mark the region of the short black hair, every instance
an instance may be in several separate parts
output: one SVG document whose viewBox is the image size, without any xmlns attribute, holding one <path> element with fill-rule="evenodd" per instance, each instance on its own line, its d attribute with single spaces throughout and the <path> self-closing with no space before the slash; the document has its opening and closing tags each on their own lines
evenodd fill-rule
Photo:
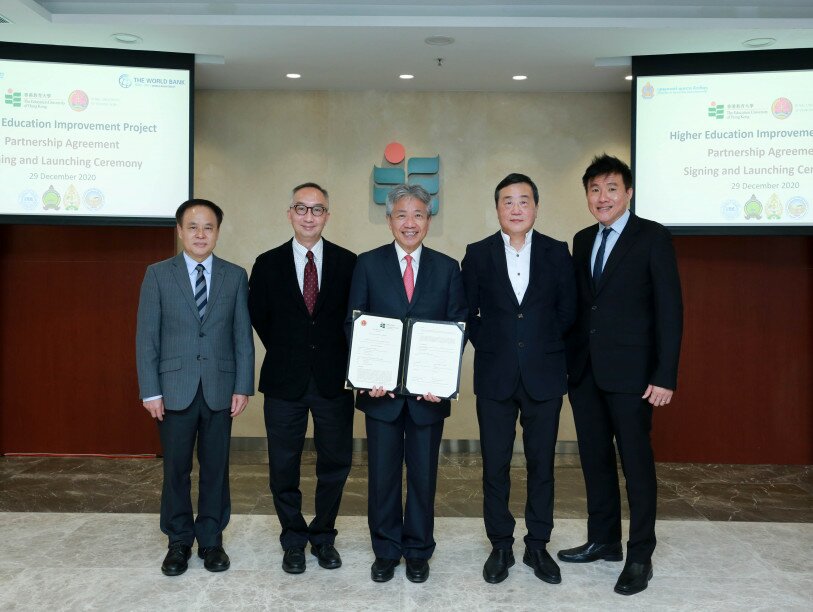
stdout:
<svg viewBox="0 0 813 612">
<path fill-rule="evenodd" d="M 205 199 L 193 198 L 182 203 L 178 208 L 175 215 L 177 225 L 181 227 L 184 214 L 190 208 L 196 206 L 203 206 L 212 210 L 216 217 L 218 228 L 221 224 L 224 216 L 223 210 L 213 202 Z"/>
<path fill-rule="evenodd" d="M 497 186 L 494 194 L 495 206 L 499 204 L 499 192 L 504 188 L 511 185 L 524 183 L 529 185 L 532 189 L 535 205 L 538 205 L 539 201 L 539 195 L 537 186 L 529 177 L 523 174 L 515 173 L 511 173 L 504 178 Z"/>
<path fill-rule="evenodd" d="M 307 182 L 297 186 L 293 188 L 292 192 L 292 197 L 298 191 L 302 189 L 309 188 L 317 189 L 322 193 L 326 201 L 329 201 L 328 191 L 315 182 Z"/>
<path fill-rule="evenodd" d="M 615 157 L 604 154 L 595 156 L 583 175 L 582 180 L 585 191 L 587 191 L 588 184 L 591 179 L 601 176 L 616 173 L 621 175 L 624 183 L 625 190 L 631 189 L 633 179 L 631 169 L 626 163 Z"/>
</svg>

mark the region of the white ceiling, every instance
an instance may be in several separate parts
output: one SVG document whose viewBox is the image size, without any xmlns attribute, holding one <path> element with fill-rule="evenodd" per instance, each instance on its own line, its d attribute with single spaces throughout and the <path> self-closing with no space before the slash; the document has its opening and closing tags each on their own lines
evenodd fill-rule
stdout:
<svg viewBox="0 0 813 612">
<path fill-rule="evenodd" d="M 0 41 L 186 52 L 198 55 L 197 88 L 204 89 L 475 91 L 548 92 L 627 92 L 625 59 L 633 55 L 742 50 L 745 39 L 768 36 L 778 40 L 770 49 L 813 47 L 813 2 L 809 0 L 657 0 L 650 2 L 627 0 L 447 0 L 435 1 L 325 0 L 318 2 L 243 1 L 227 2 L 48 0 L 0 0 L 0 14 L 12 23 L 0 24 Z M 143 38 L 141 45 L 124 45 L 111 41 L 112 33 L 127 32 Z M 423 42 L 428 36 L 452 36 L 456 41 L 451 46 L 433 47 Z M 303 74 L 297 81 L 284 78 L 289 71 Z M 402 72 L 416 75 L 410 82 L 397 79 Z M 514 74 L 528 75 L 527 81 L 512 81 Z M 443 65 L 438 68 L 436 58 L 443 58 Z"/>
</svg>

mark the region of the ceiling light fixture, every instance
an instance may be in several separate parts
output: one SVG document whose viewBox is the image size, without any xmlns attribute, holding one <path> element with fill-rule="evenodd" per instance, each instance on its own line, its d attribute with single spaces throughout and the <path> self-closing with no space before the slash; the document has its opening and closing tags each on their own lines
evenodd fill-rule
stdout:
<svg viewBox="0 0 813 612">
<path fill-rule="evenodd" d="M 522 81 L 527 80 L 528 77 L 525 75 L 514 75 L 512 78 L 513 80 L 518 81 Z"/>
<path fill-rule="evenodd" d="M 297 79 L 301 78 L 301 74 L 297 73 L 287 73 L 285 76 L 290 79 Z"/>
<path fill-rule="evenodd" d="M 399 75 L 399 78 L 405 80 L 409 80 L 414 78 L 414 75 L 410 74 L 403 74 Z"/>
<path fill-rule="evenodd" d="M 436 46 L 445 46 L 453 44 L 456 40 L 454 38 L 447 36 L 431 36 L 426 38 L 424 42 L 429 45 Z"/>
<path fill-rule="evenodd" d="M 628 81 L 632 81 L 633 80 L 633 76 L 631 75 L 627 75 L 623 78 Z"/>
<path fill-rule="evenodd" d="M 113 33 L 110 38 L 115 42 L 122 44 L 131 45 L 139 44 L 144 41 L 140 36 L 128 33 Z"/>
<path fill-rule="evenodd" d="M 776 38 L 768 37 L 758 37 L 743 41 L 743 46 L 750 48 L 761 48 L 770 46 L 777 42 Z"/>
</svg>

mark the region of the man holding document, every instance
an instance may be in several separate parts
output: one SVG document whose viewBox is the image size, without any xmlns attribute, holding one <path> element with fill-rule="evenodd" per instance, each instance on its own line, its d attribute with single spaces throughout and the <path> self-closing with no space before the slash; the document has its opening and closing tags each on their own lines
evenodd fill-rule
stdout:
<svg viewBox="0 0 813 612">
<path fill-rule="evenodd" d="M 396 242 L 359 255 L 352 280 L 348 308 L 348 329 L 364 329 L 364 347 L 358 342 L 360 334 L 353 334 L 350 383 L 359 389 L 356 406 L 366 414 L 369 466 L 368 518 L 375 560 L 371 570 L 372 581 L 380 582 L 391 580 L 402 556 L 407 560 L 406 576 L 411 582 L 424 582 L 429 576 L 428 560 L 434 552 L 433 517 L 439 451 L 444 419 L 450 415 L 450 402 L 444 398 L 456 393 L 456 383 L 447 382 L 455 375 L 443 367 L 450 364 L 450 355 L 441 348 L 445 334 L 461 339 L 460 327 L 414 323 L 409 336 L 414 347 L 424 352 L 425 360 L 432 361 L 437 378 L 433 379 L 420 360 L 412 361 L 402 386 L 398 367 L 387 364 L 399 362 L 393 351 L 400 353 L 405 321 L 411 319 L 457 323 L 466 321 L 467 311 L 459 266 L 455 260 L 422 245 L 431 221 L 429 193 L 418 185 L 398 185 L 389 193 L 386 205 L 387 220 Z M 405 507 L 402 503 L 402 467 L 405 461 L 407 469 L 407 495 Z M 369 313 L 360 318 L 353 311 Z"/>
</svg>

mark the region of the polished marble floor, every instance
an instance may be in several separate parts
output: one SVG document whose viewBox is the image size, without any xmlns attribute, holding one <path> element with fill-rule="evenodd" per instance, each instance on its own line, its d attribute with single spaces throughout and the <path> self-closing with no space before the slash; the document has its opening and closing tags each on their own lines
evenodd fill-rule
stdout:
<svg viewBox="0 0 813 612">
<path fill-rule="evenodd" d="M 479 610 L 598 609 L 665 610 L 813 610 L 813 466 L 767 466 L 659 464 L 659 544 L 654 557 L 655 577 L 647 591 L 629 599 L 611 592 L 622 564 L 603 562 L 585 565 L 562 565 L 562 585 L 542 584 L 520 561 L 504 584 L 488 586 L 479 575 L 489 548 L 482 526 L 481 463 L 477 454 L 448 454 L 441 459 L 437 501 L 436 550 L 429 581 L 421 586 L 407 582 L 401 565 L 392 582 L 380 586 L 369 581 L 370 550 L 366 524 L 366 456 L 358 452 L 343 500 L 337 545 L 345 560 L 342 569 L 327 572 L 311 561 L 304 576 L 289 576 L 280 569 L 279 528 L 267 486 L 267 463 L 263 452 L 234 451 L 231 470 L 233 517 L 224 541 L 233 561 L 231 571 L 210 575 L 195 556 L 183 577 L 166 578 L 158 571 L 166 543 L 156 524 L 162 471 L 160 459 L 121 460 L 94 458 L 0 458 L 0 610 L 160 610 Z M 557 455 L 555 524 L 550 550 L 577 545 L 586 539 L 584 488 L 577 456 Z M 523 458 L 517 455 L 512 472 L 512 510 L 521 518 L 525 489 Z M 306 513 L 312 512 L 314 454 L 304 453 L 302 485 Z M 522 537 L 522 518 L 518 519 L 517 536 Z M 521 556 L 520 541 L 514 551 Z"/>
</svg>

